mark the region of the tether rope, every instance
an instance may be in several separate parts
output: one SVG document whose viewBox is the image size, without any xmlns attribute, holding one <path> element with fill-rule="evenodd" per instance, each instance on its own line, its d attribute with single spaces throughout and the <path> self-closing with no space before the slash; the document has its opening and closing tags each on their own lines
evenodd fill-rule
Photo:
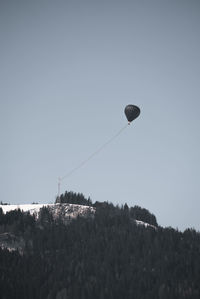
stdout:
<svg viewBox="0 0 200 299">
<path fill-rule="evenodd" d="M 128 127 L 129 123 L 123 127 L 113 136 L 106 142 L 96 150 L 86 159 L 82 161 L 82 162 L 72 169 L 67 173 L 63 176 L 58 178 L 58 197 L 60 193 L 60 182 L 69 177 L 75 172 L 82 167 L 95 156 L 100 152 L 115 139 Z"/>
</svg>

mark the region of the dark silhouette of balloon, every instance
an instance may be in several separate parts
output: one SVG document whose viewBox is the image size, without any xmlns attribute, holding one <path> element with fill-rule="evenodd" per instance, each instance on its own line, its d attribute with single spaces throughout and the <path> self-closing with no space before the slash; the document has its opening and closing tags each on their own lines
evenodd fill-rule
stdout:
<svg viewBox="0 0 200 299">
<path fill-rule="evenodd" d="M 129 123 L 133 121 L 135 119 L 140 115 L 140 108 L 134 105 L 128 105 L 126 106 L 124 111 L 126 116 Z"/>
</svg>

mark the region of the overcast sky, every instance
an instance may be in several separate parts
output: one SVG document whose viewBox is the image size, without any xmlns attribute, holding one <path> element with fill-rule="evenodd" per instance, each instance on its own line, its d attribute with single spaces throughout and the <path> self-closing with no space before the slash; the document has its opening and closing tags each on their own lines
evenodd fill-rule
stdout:
<svg viewBox="0 0 200 299">
<path fill-rule="evenodd" d="M 111 0 L 102 1 L 60 0 L 54 1 L 0 0 L 0 6 L 0 183 L 0 200 L 14 204 L 36 202 L 45 203 L 54 202 L 57 191 L 58 177 L 64 175 L 82 162 L 126 124 L 124 109 L 127 104 L 136 104 L 142 109 L 140 117 L 100 153 L 69 177 L 62 181 L 61 191 L 71 190 L 91 197 L 92 201 L 110 201 L 116 204 L 138 205 L 147 209 L 156 215 L 159 225 L 170 226 L 183 230 L 189 226 L 200 231 L 200 117 L 200 0 L 143 1 Z"/>
</svg>

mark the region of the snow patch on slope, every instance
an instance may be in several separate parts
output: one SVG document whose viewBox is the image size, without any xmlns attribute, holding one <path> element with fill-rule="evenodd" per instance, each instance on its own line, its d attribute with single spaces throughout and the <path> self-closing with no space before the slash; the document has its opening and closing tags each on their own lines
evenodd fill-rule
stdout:
<svg viewBox="0 0 200 299">
<path fill-rule="evenodd" d="M 94 207 L 75 204 L 64 203 L 60 204 L 61 203 L 58 203 L 54 204 L 32 204 L 10 205 L 0 205 L 0 209 L 1 207 L 3 211 L 3 213 L 11 212 L 10 211 L 19 209 L 24 212 L 30 212 L 31 215 L 35 215 L 36 218 L 38 218 L 40 209 L 44 207 L 47 207 L 52 214 L 53 218 L 55 219 L 59 217 L 60 217 L 64 220 L 68 221 L 70 219 L 74 219 L 78 217 L 79 216 L 87 217 L 88 216 L 94 215 L 96 210 Z M 157 230 L 156 226 L 150 224 L 139 220 L 134 220 L 137 225 L 141 225 L 147 227 L 151 227 Z"/>
<path fill-rule="evenodd" d="M 0 205 L 0 209 L 1 207 L 3 211 L 3 213 L 5 213 L 15 210 L 19 209 L 24 212 L 30 212 L 31 215 L 39 212 L 40 209 L 44 207 L 50 206 L 54 206 L 54 204 L 23 204 L 19 205 Z"/>
<path fill-rule="evenodd" d="M 41 208 L 46 207 L 47 207 L 52 214 L 55 219 L 59 217 L 76 218 L 77 216 L 81 216 L 85 217 L 87 216 L 95 213 L 95 208 L 88 206 L 73 204 L 64 203 L 62 204 L 58 203 L 56 204 L 32 204 L 12 205 L 0 205 L 0 209 L 1 207 L 3 211 L 3 213 L 11 212 L 10 211 L 19 209 L 24 212 L 28 212 L 32 215 L 35 215 L 37 219 L 39 215 L 39 213 Z"/>
<path fill-rule="evenodd" d="M 138 225 L 142 225 L 146 227 L 151 227 L 155 229 L 157 229 L 157 227 L 148 223 L 138 220 L 135 220 L 136 224 Z"/>
<path fill-rule="evenodd" d="M 18 237 L 11 233 L 5 232 L 0 234 L 0 248 L 2 249 L 6 249 L 11 252 L 14 251 L 18 250 L 21 254 L 23 251 L 23 249 L 25 245 L 23 238 Z"/>
</svg>

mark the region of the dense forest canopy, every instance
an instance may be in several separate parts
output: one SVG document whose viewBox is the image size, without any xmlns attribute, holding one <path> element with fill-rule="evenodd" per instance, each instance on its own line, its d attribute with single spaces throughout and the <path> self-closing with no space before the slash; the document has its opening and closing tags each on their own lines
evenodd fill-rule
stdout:
<svg viewBox="0 0 200 299">
<path fill-rule="evenodd" d="M 92 204 L 92 200 L 91 202 L 90 196 L 87 200 L 85 197 L 82 193 L 76 193 L 72 191 L 67 191 L 63 194 L 62 194 L 56 198 L 56 203 L 68 203 L 75 204 L 86 205 L 91 206 Z"/>
<path fill-rule="evenodd" d="M 93 204 L 91 199 L 90 198 L 85 198 L 85 196 L 81 193 L 76 193 L 72 191 L 67 191 L 59 197 L 57 197 L 55 203 L 68 203 L 73 204 L 86 205 L 96 207 L 101 207 L 102 210 L 104 207 L 108 210 L 113 210 L 117 211 L 118 207 L 118 206 L 114 208 L 114 206 L 110 203 L 109 205 L 108 202 L 96 202 Z M 157 222 L 156 217 L 152 214 L 146 209 L 136 206 L 132 207 L 129 209 L 127 204 L 126 204 L 120 208 L 126 210 L 127 210 L 129 214 L 132 218 L 146 222 L 150 224 L 155 225 L 157 226 Z"/>
<path fill-rule="evenodd" d="M 38 219 L 28 213 L 22 213 L 19 209 L 5 214 L 0 209 L 0 237 L 9 238 L 11 243 L 18 244 L 20 250 L 12 251 L 0 248 L 0 298 L 5 299 L 77 299 L 120 299 L 124 298 L 129 299 L 180 299 L 185 298 L 196 299 L 200 298 L 200 233 L 190 229 L 180 232 L 172 228 L 162 228 L 157 224 L 156 217 L 147 210 L 137 206 L 130 207 L 126 204 L 120 207 L 107 202 L 99 202 L 93 203 L 79 194 L 68 192 L 61 196 L 61 202 L 90 205 L 97 209 L 93 217 L 79 217 L 72 219 L 68 225 L 64 224 L 61 218 L 55 219 L 47 207 L 41 209 Z M 150 223 L 153 227 L 138 226 L 134 220 L 135 219 Z"/>
</svg>

